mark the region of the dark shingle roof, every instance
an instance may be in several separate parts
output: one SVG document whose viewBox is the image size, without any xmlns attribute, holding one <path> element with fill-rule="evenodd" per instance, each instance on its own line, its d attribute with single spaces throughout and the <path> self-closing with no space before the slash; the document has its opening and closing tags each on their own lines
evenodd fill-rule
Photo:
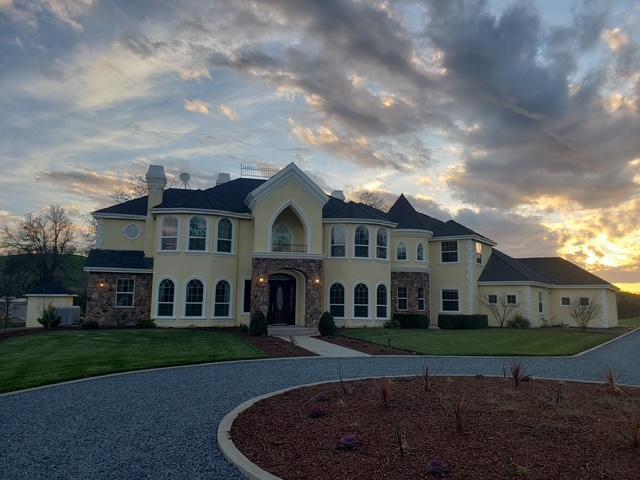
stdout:
<svg viewBox="0 0 640 480">
<path fill-rule="evenodd" d="M 537 273 L 542 276 L 549 279 L 552 284 L 557 285 L 612 285 L 603 279 L 560 257 L 541 257 L 539 258 L 519 258 L 518 261 Z"/>
<path fill-rule="evenodd" d="M 62 284 L 56 281 L 53 281 L 33 287 L 28 293 L 28 295 L 74 295 L 74 293 L 68 289 Z"/>
<path fill-rule="evenodd" d="M 389 222 L 393 222 L 388 216 L 387 214 L 380 210 L 364 204 L 352 202 L 345 202 L 331 196 L 323 208 L 323 218 L 344 218 L 368 220 L 366 219 L 384 221 Z"/>
<path fill-rule="evenodd" d="M 443 223 L 442 221 L 417 211 L 403 194 L 401 194 L 394 204 L 389 210 L 387 216 L 397 223 L 397 228 L 404 229 L 418 229 L 432 231 L 439 225 Z"/>
<path fill-rule="evenodd" d="M 494 248 L 492 254 L 481 274 L 478 280 L 479 282 L 488 281 L 528 281 L 547 284 L 549 281 L 517 260 Z"/>
<path fill-rule="evenodd" d="M 122 269 L 145 270 L 151 270 L 153 267 L 153 258 L 144 257 L 144 251 L 130 250 L 116 250 L 94 249 L 90 251 L 85 263 L 85 269 Z"/>
<path fill-rule="evenodd" d="M 490 239 L 453 220 L 449 220 L 449 221 L 442 223 L 434 228 L 433 233 L 434 238 L 440 237 L 459 236 L 475 236 L 485 240 L 490 243 L 495 243 Z"/>
</svg>

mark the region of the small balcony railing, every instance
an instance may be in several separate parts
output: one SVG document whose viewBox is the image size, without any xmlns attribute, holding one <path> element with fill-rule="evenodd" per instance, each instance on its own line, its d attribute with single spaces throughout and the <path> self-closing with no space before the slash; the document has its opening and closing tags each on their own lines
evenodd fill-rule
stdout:
<svg viewBox="0 0 640 480">
<path fill-rule="evenodd" d="M 307 253 L 307 244 L 290 244 L 278 243 L 272 245 L 272 252 L 293 253 Z"/>
</svg>

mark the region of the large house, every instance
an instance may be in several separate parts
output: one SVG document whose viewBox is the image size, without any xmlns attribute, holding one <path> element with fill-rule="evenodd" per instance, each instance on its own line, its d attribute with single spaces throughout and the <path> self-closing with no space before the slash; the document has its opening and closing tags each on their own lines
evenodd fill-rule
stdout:
<svg viewBox="0 0 640 480">
<path fill-rule="evenodd" d="M 150 317 L 160 326 L 182 327 L 201 326 L 236 326 L 248 323 L 252 312 L 263 310 L 271 323 L 315 327 L 323 311 L 331 311 L 338 326 L 380 326 L 396 312 L 425 313 L 435 321 L 439 313 L 487 313 L 493 325 L 498 321 L 490 312 L 498 305 L 518 312 L 530 320 L 532 326 L 574 323 L 570 312 L 573 305 L 598 304 L 599 313 L 589 326 L 610 327 L 618 325 L 615 286 L 561 258 L 513 258 L 496 249 L 494 241 L 452 220 L 442 221 L 417 211 L 402 194 L 388 212 L 346 200 L 341 190 L 327 194 L 293 163 L 267 179 L 241 178 L 231 180 L 229 174 L 220 174 L 215 187 L 204 190 L 167 188 L 163 166 L 151 166 L 146 174 L 149 195 L 93 212 L 98 225 L 97 248 L 90 252 L 85 266 L 88 276 L 87 318 L 106 324 L 128 325 Z"/>
</svg>

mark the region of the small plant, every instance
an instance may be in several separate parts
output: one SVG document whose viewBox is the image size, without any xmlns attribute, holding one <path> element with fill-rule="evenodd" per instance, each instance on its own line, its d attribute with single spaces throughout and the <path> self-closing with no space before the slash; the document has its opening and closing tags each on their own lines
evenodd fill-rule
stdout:
<svg viewBox="0 0 640 480">
<path fill-rule="evenodd" d="M 62 318 L 56 314 L 56 308 L 50 303 L 42 312 L 41 316 L 37 320 L 41 325 L 47 329 L 55 328 L 59 326 L 62 320 Z"/>
<path fill-rule="evenodd" d="M 268 332 L 268 327 L 266 319 L 263 312 L 261 310 L 257 310 L 253 315 L 250 321 L 249 330 L 249 336 L 267 336 Z"/>
<path fill-rule="evenodd" d="M 618 382 L 620 375 L 619 373 L 611 369 L 608 369 L 605 375 L 605 384 L 607 388 L 612 394 L 617 395 L 623 395 L 624 391 L 619 387 Z"/>
<path fill-rule="evenodd" d="M 400 452 L 400 457 L 403 457 L 408 454 L 409 447 L 408 446 L 406 439 L 406 430 L 402 430 L 402 432 L 399 427 L 397 430 L 397 439 Z"/>
<path fill-rule="evenodd" d="M 341 364 L 338 368 L 339 381 L 342 391 L 345 396 L 349 394 L 348 389 L 343 379 L 342 368 Z"/>
<path fill-rule="evenodd" d="M 249 332 L 249 327 L 248 325 L 243 323 L 244 324 L 240 324 L 239 328 L 241 333 L 246 334 L 250 333 Z"/>
<path fill-rule="evenodd" d="M 334 336 L 336 333 L 336 327 L 335 322 L 333 316 L 330 312 L 325 311 L 320 318 L 318 328 L 319 333 L 323 336 Z"/>
<path fill-rule="evenodd" d="M 428 364 L 425 368 L 424 372 L 422 375 L 423 385 L 425 393 L 426 392 L 430 391 L 431 385 L 431 376 Z"/>
<path fill-rule="evenodd" d="M 393 384 L 391 379 L 385 378 L 382 383 L 380 387 L 380 392 L 382 401 L 385 408 L 389 408 L 391 401 L 393 393 Z"/>
<path fill-rule="evenodd" d="M 522 478 L 529 478 L 530 474 L 530 473 L 529 469 L 525 466 L 517 466 L 516 471 L 517 475 Z"/>
<path fill-rule="evenodd" d="M 136 324 L 136 328 L 145 329 L 152 328 L 156 328 L 156 325 L 153 319 L 147 318 L 142 318 L 137 320 Z"/>
<path fill-rule="evenodd" d="M 441 461 L 437 460 L 433 460 L 426 466 L 426 473 L 431 476 L 435 477 L 437 479 L 444 479 L 448 472 L 448 470 L 445 465 Z"/>
<path fill-rule="evenodd" d="M 393 317 L 393 318 L 386 321 L 383 325 L 384 328 L 391 329 L 398 329 L 400 328 L 400 324 L 399 320 L 395 317 Z"/>
<path fill-rule="evenodd" d="M 81 329 L 85 329 L 90 330 L 99 329 L 100 325 L 97 321 L 93 320 L 85 320 L 80 324 Z"/>
<path fill-rule="evenodd" d="M 634 415 L 628 419 L 627 423 L 628 427 L 628 431 L 627 435 L 632 444 L 634 448 L 640 448 L 640 415 Z"/>
<path fill-rule="evenodd" d="M 563 394 L 562 390 L 563 384 L 562 382 L 559 382 L 554 393 L 553 400 L 554 404 L 557 406 L 559 405 L 563 398 Z"/>
<path fill-rule="evenodd" d="M 295 337 L 290 335 L 289 338 L 289 344 L 290 342 L 293 346 L 297 345 L 295 338 Z"/>
<path fill-rule="evenodd" d="M 356 434 L 354 433 L 350 433 L 341 437 L 337 445 L 337 449 L 342 450 L 355 450 L 359 445 Z"/>
<path fill-rule="evenodd" d="M 512 319 L 508 320 L 506 324 L 508 328 L 519 329 L 526 329 L 530 327 L 530 321 L 525 317 L 517 312 Z"/>
<path fill-rule="evenodd" d="M 315 405 L 311 410 L 308 416 L 310 418 L 320 418 L 326 415 L 327 413 L 327 409 L 321 406 Z"/>
<path fill-rule="evenodd" d="M 452 409 L 453 414 L 455 422 L 456 430 L 459 433 L 463 432 L 465 428 L 466 416 L 466 409 L 467 409 L 464 396 L 460 400 L 455 403 Z"/>
<path fill-rule="evenodd" d="M 527 376 L 526 376 L 524 367 L 521 362 L 517 361 L 512 364 L 510 368 L 511 377 L 513 381 L 516 388 L 518 388 L 522 382 L 526 380 Z"/>
<path fill-rule="evenodd" d="M 602 310 L 599 304 L 592 300 L 590 300 L 585 303 L 581 301 L 572 303 L 569 313 L 576 324 L 581 330 L 586 330 L 592 320 L 599 316 Z"/>
</svg>

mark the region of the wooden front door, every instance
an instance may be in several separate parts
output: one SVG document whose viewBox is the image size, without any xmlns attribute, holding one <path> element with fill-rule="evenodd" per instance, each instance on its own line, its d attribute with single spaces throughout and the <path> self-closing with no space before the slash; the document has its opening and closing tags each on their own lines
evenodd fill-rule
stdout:
<svg viewBox="0 0 640 480">
<path fill-rule="evenodd" d="M 288 275 L 278 274 L 270 277 L 269 282 L 269 301 L 268 320 L 270 324 L 295 325 L 296 287 L 296 283 L 294 278 Z"/>
</svg>

